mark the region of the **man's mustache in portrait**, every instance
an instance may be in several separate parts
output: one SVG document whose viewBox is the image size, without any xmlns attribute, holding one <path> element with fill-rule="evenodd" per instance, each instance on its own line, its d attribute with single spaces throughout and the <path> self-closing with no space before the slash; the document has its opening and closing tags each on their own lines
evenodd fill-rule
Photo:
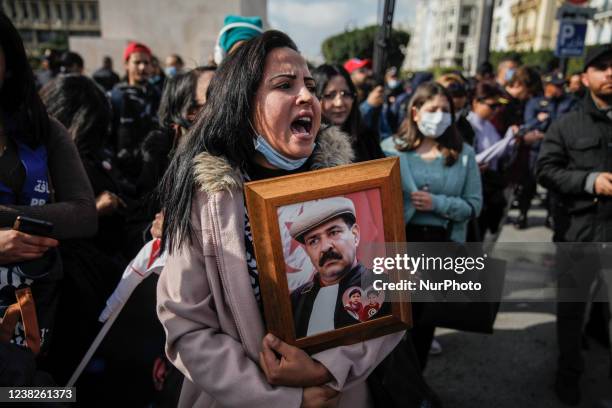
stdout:
<svg viewBox="0 0 612 408">
<path fill-rule="evenodd" d="M 325 263 L 329 260 L 341 260 L 343 256 L 331 248 L 329 249 L 323 253 L 319 261 L 319 267 L 323 267 Z"/>
</svg>

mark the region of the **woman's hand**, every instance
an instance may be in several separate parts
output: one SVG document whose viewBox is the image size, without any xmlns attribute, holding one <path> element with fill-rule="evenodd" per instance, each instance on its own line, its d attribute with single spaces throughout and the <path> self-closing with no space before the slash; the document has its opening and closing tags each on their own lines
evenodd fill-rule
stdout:
<svg viewBox="0 0 612 408">
<path fill-rule="evenodd" d="M 384 101 L 384 87 L 382 86 L 376 86 L 370 93 L 367 98 L 367 103 L 371 106 L 377 108 L 383 105 Z"/>
<path fill-rule="evenodd" d="M 126 203 L 119 197 L 115 194 L 108 191 L 104 191 L 96 197 L 96 208 L 98 215 L 109 215 L 113 213 L 120 207 L 127 207 Z"/>
<path fill-rule="evenodd" d="M 15 230 L 0 230 L 0 264 L 4 264 L 24 261 L 36 259 L 42 257 L 47 250 L 58 245 L 58 241 L 54 239 L 45 237 L 31 235 Z"/>
<path fill-rule="evenodd" d="M 310 387 L 304 388 L 301 408 L 332 408 L 337 407 L 340 397 L 340 393 L 326 386 L 316 386 L 314 387 Z"/>
<path fill-rule="evenodd" d="M 162 236 L 163 226 L 164 216 L 163 212 L 160 212 L 155 215 L 155 218 L 150 229 L 150 232 L 153 238 L 161 238 Z"/>
<path fill-rule="evenodd" d="M 430 193 L 425 191 L 416 191 L 411 193 L 411 200 L 412 204 L 417 210 L 422 211 L 433 211 L 433 204 L 432 197 Z"/>
<path fill-rule="evenodd" d="M 260 363 L 261 367 L 264 372 L 269 383 L 273 385 L 296 387 L 309 387 L 321 385 L 332 380 L 333 378 L 327 369 L 320 363 L 312 359 L 307 353 L 300 349 L 284 342 L 271 334 L 267 334 L 262 341 L 262 351 L 260 354 Z M 280 355 L 280 360 L 275 353 L 275 352 Z"/>
</svg>

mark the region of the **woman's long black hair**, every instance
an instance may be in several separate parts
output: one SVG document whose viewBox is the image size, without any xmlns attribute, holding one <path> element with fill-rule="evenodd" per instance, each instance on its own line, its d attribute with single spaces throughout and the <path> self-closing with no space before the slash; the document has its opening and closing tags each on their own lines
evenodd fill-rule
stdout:
<svg viewBox="0 0 612 408">
<path fill-rule="evenodd" d="M 216 71 L 216 67 L 212 66 L 201 66 L 184 73 L 181 73 L 171 78 L 167 79 L 162 95 L 158 112 L 158 116 L 162 129 L 169 130 L 173 124 L 179 125 L 188 130 L 192 126 L 188 118 L 191 113 L 199 110 L 196 99 L 196 95 L 198 79 L 203 73 L 208 71 L 212 72 Z"/>
<path fill-rule="evenodd" d="M 17 135 L 22 141 L 33 147 L 46 143 L 48 139 L 50 125 L 46 110 L 36 90 L 34 75 L 28 61 L 21 37 L 7 16 L 0 10 L 0 46 L 4 52 L 6 67 L 4 81 L 0 90 L 0 113 L 10 116 L 17 124 Z"/>
<path fill-rule="evenodd" d="M 79 74 L 67 74 L 58 76 L 44 86 L 41 90 L 41 97 L 47 107 L 49 114 L 59 121 L 68 129 L 81 156 L 98 154 L 103 147 L 109 133 L 109 126 L 111 119 L 111 107 L 104 93 L 94 81 Z"/>
<path fill-rule="evenodd" d="M 316 68 L 312 73 L 316 83 L 317 92 L 317 96 L 321 101 L 326 88 L 330 80 L 336 76 L 340 76 L 344 78 L 351 93 L 355 96 L 353 102 L 350 112 L 346 120 L 340 127 L 341 130 L 349 135 L 355 156 L 355 162 L 371 160 L 386 157 L 380 147 L 379 142 L 380 137 L 378 131 L 370 128 L 363 122 L 357 99 L 357 90 L 348 72 L 340 65 L 333 65 L 325 64 Z M 324 122 L 328 122 L 324 115 L 323 116 Z"/>
<path fill-rule="evenodd" d="M 331 79 L 337 76 L 340 76 L 344 78 L 350 91 L 355 97 L 351 110 L 344 124 L 340 126 L 341 130 L 349 134 L 353 138 L 357 138 L 360 130 L 364 127 L 361 122 L 361 115 L 359 111 L 359 105 L 357 99 L 357 90 L 348 72 L 340 65 L 323 64 L 315 69 L 312 73 L 313 77 L 315 80 L 317 97 L 322 100 L 325 89 Z"/>
<path fill-rule="evenodd" d="M 274 49 L 284 47 L 297 51 L 297 46 L 287 35 L 279 31 L 271 30 L 247 42 L 235 51 L 229 54 L 219 67 L 208 88 L 207 101 L 200 113 L 196 122 L 187 135 L 185 144 L 181 145 L 174 156 L 160 186 L 161 201 L 165 207 L 164 214 L 163 242 L 167 245 L 170 252 L 182 246 L 186 241 L 191 242 L 192 227 L 191 222 L 191 208 L 196 188 L 193 167 L 194 158 L 203 151 L 215 156 L 222 156 L 235 168 L 244 169 L 255 154 L 253 140 L 254 134 L 250 124 L 253 110 L 254 99 L 263 75 L 267 55 Z"/>
</svg>

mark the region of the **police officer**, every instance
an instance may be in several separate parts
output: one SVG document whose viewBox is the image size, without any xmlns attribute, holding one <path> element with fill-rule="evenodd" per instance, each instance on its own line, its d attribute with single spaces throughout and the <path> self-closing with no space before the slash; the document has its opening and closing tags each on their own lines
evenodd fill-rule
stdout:
<svg viewBox="0 0 612 408">
<path fill-rule="evenodd" d="M 124 188 L 127 193 L 131 191 L 140 172 L 142 161 L 140 150 L 141 144 L 147 134 L 157 126 L 157 111 L 159 106 L 160 94 L 148 81 L 151 74 L 151 62 L 152 54 L 148 47 L 140 43 L 130 42 L 124 50 L 124 60 L 126 72 L 125 80 L 114 87 L 110 94 L 111 103 L 113 111 L 112 133 L 109 147 L 114 152 L 116 164 L 122 175 Z"/>
<path fill-rule="evenodd" d="M 530 99 L 525 108 L 524 121 L 526 126 L 530 129 L 536 129 L 545 132 L 553 121 L 554 121 L 564 114 L 574 109 L 578 101 L 571 95 L 565 94 L 565 79 L 561 73 L 557 72 L 548 74 L 543 77 L 544 89 L 544 95 Z"/>
<path fill-rule="evenodd" d="M 577 108 L 578 101 L 573 95 L 565 93 L 565 79 L 561 72 L 554 72 L 543 76 L 544 92 L 543 96 L 535 97 L 529 100 L 526 106 L 524 116 L 524 129 L 527 131 L 537 131 L 545 133 L 551 124 L 565 114 Z M 536 191 L 534 184 L 532 188 L 522 193 L 519 205 L 520 214 L 517 223 L 517 227 L 522 228 L 526 228 L 527 217 L 527 213 L 531 205 L 531 201 Z M 547 216 L 546 223 L 548 226 L 552 226 L 553 215 L 555 212 L 554 207 L 557 206 L 558 202 L 553 193 L 549 193 L 546 199 L 546 205 L 549 211 Z M 529 162 L 532 170 L 542 142 L 537 142 L 531 145 L 530 157 Z"/>
<path fill-rule="evenodd" d="M 591 296 L 590 289 L 596 281 L 607 281 L 608 293 L 612 287 L 611 276 L 602 276 L 599 257 L 583 251 L 595 247 L 576 243 L 612 242 L 612 43 L 591 49 L 586 57 L 582 80 L 588 91 L 580 110 L 569 113 L 552 124 L 545 136 L 536 165 L 537 178 L 541 184 L 556 194 L 565 209 L 565 227 L 556 231 L 555 240 L 574 243 L 558 252 L 560 257 L 565 257 L 559 264 L 559 301 L 557 307 L 557 328 L 559 351 L 558 369 L 555 389 L 560 401 L 576 406 L 580 400 L 579 380 L 584 368 L 584 361 L 581 352 L 586 303 Z"/>
</svg>

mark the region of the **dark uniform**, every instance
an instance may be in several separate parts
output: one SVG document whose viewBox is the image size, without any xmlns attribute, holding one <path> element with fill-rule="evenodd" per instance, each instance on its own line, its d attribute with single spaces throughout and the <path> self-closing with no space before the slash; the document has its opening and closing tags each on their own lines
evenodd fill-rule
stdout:
<svg viewBox="0 0 612 408">
<path fill-rule="evenodd" d="M 539 130 L 545 133 L 551 123 L 560 117 L 564 114 L 573 110 L 578 102 L 572 95 L 563 95 L 561 98 L 553 99 L 542 96 L 531 98 L 525 107 L 524 120 L 525 127 L 531 130 Z M 537 117 L 539 113 L 547 113 L 549 116 L 547 120 L 539 121 Z"/>
<path fill-rule="evenodd" d="M 588 246 L 582 246 L 575 243 L 608 242 L 612 240 L 612 196 L 597 196 L 592 189 L 598 172 L 612 172 L 612 111 L 605 111 L 597 108 L 591 96 L 587 95 L 583 103 L 583 109 L 569 113 L 551 125 L 544 139 L 536 167 L 538 181 L 558 197 L 559 207 L 564 209 L 563 223 L 555 228 L 555 240 L 574 243 L 571 248 L 558 251 L 559 297 L 557 312 L 557 332 L 560 353 L 556 388 L 559 395 L 566 393 L 569 388 L 576 392 L 579 377 L 584 370 L 584 361 L 581 353 L 583 325 L 587 300 L 591 297 L 590 288 L 599 275 L 599 255 Z M 574 402 L 580 397 L 572 394 L 571 398 Z"/>
<path fill-rule="evenodd" d="M 537 130 L 544 133 L 548 130 L 549 126 L 563 115 L 576 109 L 578 105 L 578 101 L 571 95 L 564 95 L 559 98 L 547 98 L 544 96 L 535 97 L 529 100 L 525 108 L 523 130 L 528 131 Z M 517 195 L 519 211 L 523 220 L 525 220 L 533 198 L 536 192 L 536 183 L 534 173 L 535 162 L 542 143 L 537 142 L 530 146 L 527 176 L 521 184 L 521 187 Z M 549 213 L 557 223 L 562 221 L 556 219 L 562 216 L 556 208 L 558 202 L 553 192 L 548 194 L 548 205 Z M 549 116 L 542 121 L 537 118 L 540 113 L 545 113 Z M 552 79 L 548 78 L 549 82 L 564 80 L 561 78 L 557 77 Z"/>
</svg>

